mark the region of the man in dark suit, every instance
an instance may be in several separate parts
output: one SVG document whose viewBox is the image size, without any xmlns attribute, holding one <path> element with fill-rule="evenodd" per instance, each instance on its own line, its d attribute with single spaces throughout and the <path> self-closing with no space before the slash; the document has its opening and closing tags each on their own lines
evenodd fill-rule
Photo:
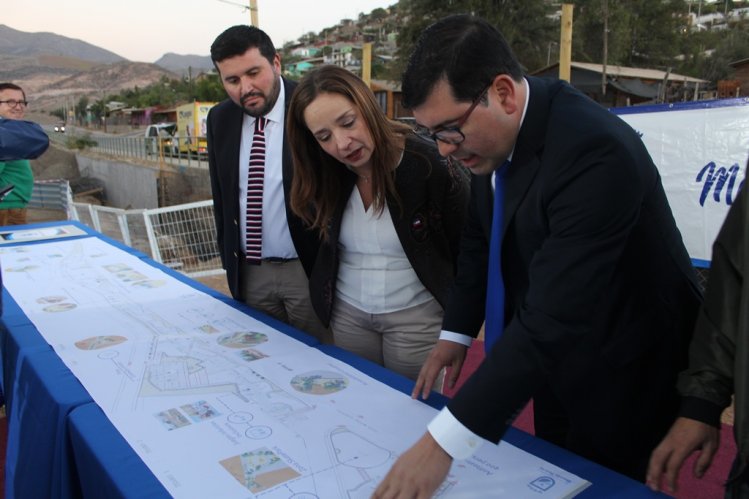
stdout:
<svg viewBox="0 0 749 499">
<path fill-rule="evenodd" d="M 445 314 L 442 336 L 420 374 L 413 394 L 426 396 L 431 382 L 446 364 L 460 370 L 470 338 L 476 336 L 487 313 L 487 287 L 500 277 L 487 274 L 493 265 L 503 272 L 505 295 L 502 320 L 486 331 L 487 338 L 500 334 L 481 366 L 442 412 L 430 423 L 428 432 L 398 460 L 377 491 L 376 497 L 428 497 L 443 480 L 453 459 L 467 458 L 484 439 L 497 443 L 520 410 L 533 397 L 537 435 L 620 472 L 644 481 L 649 454 L 666 432 L 677 410 L 676 375 L 686 365 L 688 344 L 701 297 L 691 264 L 668 204 L 657 169 L 637 134 L 624 122 L 562 81 L 526 78 L 502 35 L 485 21 L 461 14 L 438 21 L 421 35 L 403 78 L 403 103 L 412 109 L 416 121 L 437 143 L 441 153 L 461 162 L 473 173 L 471 202 L 461 245 L 457 276 Z M 489 257 L 493 212 L 493 179 L 504 186 L 499 229 L 501 256 L 495 266 Z"/>
<path fill-rule="evenodd" d="M 211 56 L 229 98 L 210 110 L 207 123 L 207 134 L 210 176 L 213 194 L 218 246 L 232 296 L 261 311 L 311 334 L 325 342 L 331 342 L 331 334 L 322 325 L 310 305 L 308 286 L 308 276 L 316 257 L 318 242 L 317 234 L 304 228 L 300 220 L 291 213 L 287 197 L 291 185 L 292 163 L 284 129 L 285 115 L 295 84 L 282 78 L 280 57 L 268 35 L 256 27 L 240 25 L 229 28 L 216 38 L 211 47 Z M 258 163 L 253 143 L 262 143 L 259 172 L 252 170 L 257 164 L 250 165 L 251 148 L 254 162 Z M 260 189 L 249 182 L 250 178 L 259 179 Z M 248 228 L 254 226 L 257 231 L 255 236 L 248 235 Z M 258 140 L 256 126 L 260 127 L 262 135 Z M 251 205 L 258 209 L 258 213 L 251 213 Z"/>
</svg>

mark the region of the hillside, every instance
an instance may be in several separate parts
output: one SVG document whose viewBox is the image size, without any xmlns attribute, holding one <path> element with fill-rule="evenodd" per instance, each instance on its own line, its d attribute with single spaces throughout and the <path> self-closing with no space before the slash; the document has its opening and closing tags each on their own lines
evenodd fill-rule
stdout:
<svg viewBox="0 0 749 499">
<path fill-rule="evenodd" d="M 154 63 L 158 66 L 181 75 L 186 75 L 191 71 L 194 76 L 202 71 L 213 70 L 213 65 L 210 56 L 188 55 L 181 55 L 169 52 L 165 54 Z"/>
<path fill-rule="evenodd" d="M 188 73 L 188 68 L 192 67 L 193 74 L 212 67 L 209 57 L 188 55 L 166 54 L 155 64 L 130 62 L 117 54 L 82 41 L 50 33 L 31 33 L 19 31 L 0 23 L 0 81 L 11 81 L 23 87 L 31 104 L 29 111 L 35 113 L 43 113 L 73 104 L 84 95 L 94 100 L 135 87 L 145 87 L 166 77 L 174 79 Z"/>
<path fill-rule="evenodd" d="M 98 63 L 110 63 L 126 61 L 126 59 L 114 53 L 78 39 L 74 39 L 47 32 L 32 33 L 19 31 L 0 23 L 0 53 L 6 56 L 29 57 L 44 55 L 52 55 L 75 58 Z"/>
<path fill-rule="evenodd" d="M 28 81 L 24 88 L 34 88 L 34 92 L 29 92 L 29 99 L 36 110 L 52 110 L 60 107 L 64 104 L 70 104 L 76 102 L 80 97 L 85 96 L 92 100 L 101 99 L 108 95 L 118 93 L 124 90 L 136 87 L 145 87 L 160 80 L 164 77 L 171 79 L 178 78 L 178 75 L 153 64 L 133 62 L 118 62 L 118 63 L 94 66 L 87 70 L 64 76 L 53 81 L 35 87 L 41 80 L 37 77 Z"/>
</svg>

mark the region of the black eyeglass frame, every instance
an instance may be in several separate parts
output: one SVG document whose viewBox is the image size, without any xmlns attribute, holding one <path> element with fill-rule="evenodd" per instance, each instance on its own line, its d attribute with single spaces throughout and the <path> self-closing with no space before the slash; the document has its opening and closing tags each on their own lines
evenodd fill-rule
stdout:
<svg viewBox="0 0 749 499">
<path fill-rule="evenodd" d="M 22 101 L 16 100 L 12 99 L 14 100 L 0 100 L 0 104 L 7 104 L 8 106 L 9 107 L 14 108 L 19 106 L 20 105 L 24 107 L 28 107 L 28 101 L 24 100 Z"/>
<path fill-rule="evenodd" d="M 492 84 L 488 84 L 482 91 L 467 110 L 456 123 L 455 125 L 447 127 L 441 127 L 434 132 L 430 132 L 426 127 L 417 126 L 414 132 L 423 137 L 428 138 L 436 142 L 440 141 L 446 144 L 457 145 L 461 143 L 465 140 L 465 136 L 461 129 L 488 91 Z M 458 135 L 445 136 L 444 133 L 456 134 Z"/>
</svg>

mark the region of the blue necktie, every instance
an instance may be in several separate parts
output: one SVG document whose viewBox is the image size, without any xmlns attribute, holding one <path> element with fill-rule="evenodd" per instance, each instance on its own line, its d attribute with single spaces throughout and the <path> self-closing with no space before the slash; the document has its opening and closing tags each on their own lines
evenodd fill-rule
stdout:
<svg viewBox="0 0 749 499">
<path fill-rule="evenodd" d="M 495 185 L 491 235 L 489 253 L 485 323 L 485 352 L 489 352 L 494 344 L 502 335 L 504 327 L 504 305 L 505 293 L 502 274 L 501 261 L 501 253 L 503 222 L 503 183 L 505 174 L 510 162 L 506 160 L 500 168 L 495 171 Z"/>
</svg>

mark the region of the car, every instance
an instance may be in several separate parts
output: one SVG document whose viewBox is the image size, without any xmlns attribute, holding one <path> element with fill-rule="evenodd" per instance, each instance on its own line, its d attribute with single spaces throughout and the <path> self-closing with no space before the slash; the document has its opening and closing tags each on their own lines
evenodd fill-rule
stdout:
<svg viewBox="0 0 749 499">
<path fill-rule="evenodd" d="M 159 123 L 148 125 L 145 131 L 146 149 L 147 155 L 159 155 L 160 153 L 166 156 L 174 156 L 178 155 L 178 144 L 175 135 L 177 127 L 177 123 Z"/>
<path fill-rule="evenodd" d="M 65 131 L 65 123 L 63 122 L 64 123 L 59 123 L 54 126 L 54 131 L 60 133 L 64 133 Z"/>
</svg>

